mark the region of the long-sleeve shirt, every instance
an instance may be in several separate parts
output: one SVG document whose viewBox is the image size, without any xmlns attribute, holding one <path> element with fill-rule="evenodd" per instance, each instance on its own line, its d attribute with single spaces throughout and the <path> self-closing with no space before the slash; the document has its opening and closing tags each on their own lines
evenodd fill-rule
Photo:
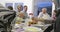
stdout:
<svg viewBox="0 0 60 32">
<path fill-rule="evenodd" d="M 25 18 L 28 18 L 28 13 L 24 11 L 21 12 L 24 13 Z"/>
<path fill-rule="evenodd" d="M 49 19 L 50 17 L 48 13 L 45 13 L 45 14 L 42 12 L 40 12 L 38 16 L 38 18 Z"/>
</svg>

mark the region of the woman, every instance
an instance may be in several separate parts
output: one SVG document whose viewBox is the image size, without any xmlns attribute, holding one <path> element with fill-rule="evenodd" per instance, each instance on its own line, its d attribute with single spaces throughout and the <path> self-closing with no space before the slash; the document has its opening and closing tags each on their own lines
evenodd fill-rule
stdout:
<svg viewBox="0 0 60 32">
<path fill-rule="evenodd" d="M 48 27 L 44 32 L 51 32 L 54 28 L 53 29 L 56 19 L 57 10 L 54 10 L 53 17 L 52 15 L 53 19 L 52 23 L 54 23 Z"/>
</svg>

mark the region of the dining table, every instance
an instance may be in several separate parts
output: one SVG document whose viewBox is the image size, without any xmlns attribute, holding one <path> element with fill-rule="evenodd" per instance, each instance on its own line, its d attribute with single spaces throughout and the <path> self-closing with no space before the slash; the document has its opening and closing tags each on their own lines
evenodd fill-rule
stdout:
<svg viewBox="0 0 60 32">
<path fill-rule="evenodd" d="M 51 25 L 54 23 L 52 22 L 53 20 L 50 19 L 50 20 L 45 19 L 44 21 L 37 21 L 38 23 L 37 24 L 32 24 L 31 26 L 28 26 L 30 20 L 31 21 L 31 19 L 30 18 L 23 19 L 22 23 L 23 22 L 23 25 L 22 25 L 25 28 L 25 27 L 36 27 L 36 28 L 40 28 L 43 31 L 46 29 Z M 15 28 L 12 29 L 12 31 L 15 30 Z M 18 27 L 19 25 L 17 25 Z M 14 24 L 15 25 L 16 23 Z M 20 25 L 21 25 L 21 24 Z M 15 26 L 14 27 L 15 27 Z"/>
</svg>

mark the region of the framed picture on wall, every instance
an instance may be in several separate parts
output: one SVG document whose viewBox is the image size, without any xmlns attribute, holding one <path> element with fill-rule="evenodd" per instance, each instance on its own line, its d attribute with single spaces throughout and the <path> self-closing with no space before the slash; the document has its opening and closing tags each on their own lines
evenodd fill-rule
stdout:
<svg viewBox="0 0 60 32">
<path fill-rule="evenodd" d="M 6 7 L 11 10 L 13 10 L 13 3 L 6 3 L 5 6 Z"/>
<path fill-rule="evenodd" d="M 22 11 L 23 9 L 23 3 L 15 3 L 14 6 L 15 11 L 19 10 L 18 9 L 17 7 L 20 5 L 22 5 Z"/>
</svg>

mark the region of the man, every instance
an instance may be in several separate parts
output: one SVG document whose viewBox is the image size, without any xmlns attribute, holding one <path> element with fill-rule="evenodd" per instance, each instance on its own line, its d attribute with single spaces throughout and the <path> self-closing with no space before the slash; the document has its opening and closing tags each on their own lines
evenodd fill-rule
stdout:
<svg viewBox="0 0 60 32">
<path fill-rule="evenodd" d="M 28 8 L 25 4 L 23 12 L 26 19 L 28 17 L 27 10 Z"/>
<path fill-rule="evenodd" d="M 39 13 L 38 18 L 49 19 L 50 16 L 49 15 L 47 12 L 47 9 L 46 8 L 42 8 L 42 12 Z"/>
</svg>

